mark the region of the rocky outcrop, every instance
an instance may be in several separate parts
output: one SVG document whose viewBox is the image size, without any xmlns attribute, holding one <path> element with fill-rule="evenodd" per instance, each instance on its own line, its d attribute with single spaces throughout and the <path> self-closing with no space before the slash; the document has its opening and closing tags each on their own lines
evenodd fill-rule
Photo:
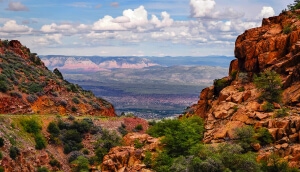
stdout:
<svg viewBox="0 0 300 172">
<path fill-rule="evenodd" d="M 68 114 L 77 115 L 85 115 L 83 114 L 102 116 L 116 116 L 113 105 L 112 104 L 103 99 L 95 97 L 92 92 L 84 90 L 79 86 L 64 80 L 62 76 L 54 72 L 49 71 L 45 65 L 35 53 L 31 53 L 29 49 L 16 40 L 8 41 L 7 40 L 3 41 L 0 40 L 0 114 L 29 114 L 33 113 L 44 114 L 59 114 L 64 115 Z"/>
<path fill-rule="evenodd" d="M 112 148 L 107 155 L 104 156 L 102 166 L 102 171 L 104 172 L 117 171 L 124 172 L 128 171 L 135 172 L 150 172 L 153 170 L 147 169 L 147 167 L 143 162 L 144 157 L 145 159 L 145 152 L 149 152 L 153 154 L 157 150 L 161 148 L 160 142 L 159 139 L 155 138 L 152 137 L 147 134 L 134 133 L 130 133 L 123 137 L 124 141 L 124 145 L 126 146 L 120 146 Z M 144 146 L 141 148 L 135 148 L 134 145 L 136 141 L 139 141 Z"/>
<path fill-rule="evenodd" d="M 291 166 L 300 167 L 299 159 L 300 141 L 300 120 L 299 116 L 300 100 L 300 34 L 300 22 L 299 18 L 300 10 L 293 12 L 288 11 L 274 17 L 263 19 L 261 27 L 250 29 L 246 31 L 237 38 L 234 51 L 236 59 L 231 62 L 229 69 L 229 76 L 226 78 L 231 78 L 231 82 L 216 95 L 214 86 L 203 89 L 200 95 L 200 100 L 188 110 L 187 115 L 200 115 L 205 121 L 205 132 L 203 141 L 206 143 L 217 143 L 235 140 L 235 129 L 244 126 L 251 125 L 257 128 L 266 127 L 271 134 L 274 140 L 274 144 L 262 148 L 258 143 L 252 147 L 258 152 L 258 160 L 264 159 L 272 152 L 276 152 L 287 160 Z M 263 112 L 263 102 L 257 101 L 260 94 L 252 82 L 253 75 L 268 70 L 272 70 L 277 72 L 280 76 L 283 82 L 282 104 L 278 104 L 274 103 L 275 110 L 274 112 Z M 283 107 L 290 109 L 288 117 L 275 118 L 275 111 Z"/>
</svg>

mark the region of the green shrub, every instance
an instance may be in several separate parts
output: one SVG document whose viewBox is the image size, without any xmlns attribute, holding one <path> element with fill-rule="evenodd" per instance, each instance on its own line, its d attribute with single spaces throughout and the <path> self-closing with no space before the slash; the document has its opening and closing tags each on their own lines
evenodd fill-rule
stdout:
<svg viewBox="0 0 300 172">
<path fill-rule="evenodd" d="M 0 152 L 0 160 L 2 160 L 3 156 L 2 152 Z"/>
<path fill-rule="evenodd" d="M 5 172 L 4 168 L 1 166 L 0 167 L 0 172 Z"/>
<path fill-rule="evenodd" d="M 47 130 L 50 134 L 54 136 L 58 136 L 60 132 L 59 128 L 55 122 L 50 122 L 47 128 Z"/>
<path fill-rule="evenodd" d="M 36 134 L 34 138 L 35 138 L 36 145 L 35 146 L 36 149 L 39 150 L 46 148 L 47 143 L 46 142 L 45 138 L 40 134 Z"/>
<path fill-rule="evenodd" d="M 300 1 L 298 0 L 294 0 L 294 3 L 293 4 L 289 4 L 288 7 L 289 10 L 293 11 L 297 9 L 300 9 Z"/>
<path fill-rule="evenodd" d="M 49 162 L 49 164 L 53 167 L 61 168 L 61 165 L 59 161 L 55 159 L 51 159 Z"/>
<path fill-rule="evenodd" d="M 120 124 L 122 125 L 118 127 L 118 131 L 121 135 L 122 133 L 122 136 L 125 136 L 128 132 L 126 129 L 126 125 L 123 123 Z"/>
<path fill-rule="evenodd" d="M 135 126 L 134 130 L 137 131 L 142 131 L 143 130 L 143 126 L 140 124 L 139 124 Z"/>
<path fill-rule="evenodd" d="M 4 141 L 3 137 L 0 137 L 0 147 L 3 147 L 4 145 Z"/>
<path fill-rule="evenodd" d="M 77 108 L 74 106 L 71 107 L 72 112 L 77 112 Z"/>
<path fill-rule="evenodd" d="M 274 153 L 270 155 L 267 160 L 263 161 L 262 162 L 262 168 L 261 166 L 262 171 L 267 172 L 298 172 L 299 170 L 295 168 L 290 168 L 287 161 L 283 159 L 282 159 L 276 154 Z"/>
<path fill-rule="evenodd" d="M 146 151 L 145 154 L 145 158 L 143 160 L 144 165 L 145 164 L 147 168 L 151 168 L 153 162 L 152 161 L 152 155 L 150 151 Z"/>
<path fill-rule="evenodd" d="M 10 92 L 10 95 L 13 97 L 22 98 L 22 94 L 18 92 Z"/>
<path fill-rule="evenodd" d="M 89 154 L 89 150 L 87 149 L 83 149 L 82 151 L 84 155 L 88 155 Z"/>
<path fill-rule="evenodd" d="M 254 138 L 255 132 L 253 126 L 244 126 L 240 128 L 236 128 L 234 133 L 237 139 L 237 143 L 246 151 L 252 150 L 251 144 L 259 142 Z"/>
<path fill-rule="evenodd" d="M 73 151 L 72 153 L 71 151 L 68 161 L 70 163 L 76 160 L 78 157 L 83 155 L 81 152 L 77 151 Z"/>
<path fill-rule="evenodd" d="M 159 153 L 158 155 L 153 162 L 153 166 L 152 164 L 153 169 L 157 172 L 170 172 L 170 168 L 173 162 L 173 159 L 167 154 L 169 153 L 163 152 Z"/>
<path fill-rule="evenodd" d="M 137 149 L 139 149 L 143 147 L 145 145 L 137 139 L 135 139 L 134 142 L 134 147 Z"/>
<path fill-rule="evenodd" d="M 38 99 L 35 95 L 28 95 L 26 98 L 28 102 L 33 103 Z"/>
<path fill-rule="evenodd" d="M 80 133 L 75 129 L 70 129 L 72 130 L 67 130 L 64 134 L 62 140 L 65 142 L 67 142 L 71 140 L 76 142 L 79 143 L 82 141 L 82 137 L 81 133 Z"/>
<path fill-rule="evenodd" d="M 9 89 L 7 83 L 5 81 L 1 81 L 0 79 L 0 92 L 6 93 Z"/>
<path fill-rule="evenodd" d="M 292 30 L 291 25 L 287 25 L 283 27 L 283 32 L 284 34 L 288 34 L 292 32 Z"/>
<path fill-rule="evenodd" d="M 38 167 L 37 172 L 49 172 L 49 170 L 45 167 Z"/>
<path fill-rule="evenodd" d="M 31 83 L 28 87 L 28 91 L 30 94 L 37 93 L 43 91 L 43 89 L 42 85 L 41 85 L 37 83 Z"/>
<path fill-rule="evenodd" d="M 79 104 L 80 102 L 78 98 L 74 97 L 72 100 L 75 104 Z"/>
<path fill-rule="evenodd" d="M 260 98 L 265 101 L 270 102 L 280 102 L 281 100 L 282 86 L 282 82 L 279 74 L 278 74 L 274 71 L 267 71 L 263 73 L 260 73 L 260 76 L 255 75 L 254 78 L 254 83 L 256 86 L 261 92 Z"/>
<path fill-rule="evenodd" d="M 160 122 L 155 125 L 151 127 L 156 128 L 156 125 L 160 125 L 158 128 L 162 127 L 164 131 L 159 131 L 159 133 L 163 132 L 162 133 L 165 137 L 161 140 L 162 144 L 165 144 L 165 149 L 168 154 L 172 157 L 176 157 L 182 155 L 188 155 L 189 151 L 190 148 L 194 145 L 200 142 L 203 137 L 204 128 L 203 125 L 203 120 L 199 117 L 196 116 L 188 118 L 183 118 L 179 120 L 177 119 L 172 122 L 167 120 L 165 121 L 169 121 L 167 123 L 163 122 L 160 124 Z"/>
<path fill-rule="evenodd" d="M 231 81 L 226 78 L 221 78 L 223 79 L 215 79 L 213 84 L 214 86 L 214 95 L 219 96 L 220 91 L 224 88 L 230 85 Z"/>
<path fill-rule="evenodd" d="M 74 172 L 78 172 L 89 171 L 89 162 L 87 158 L 83 156 L 79 156 L 76 160 L 71 163 L 74 165 L 73 170 Z"/>
<path fill-rule="evenodd" d="M 11 146 L 9 150 L 9 154 L 12 159 L 15 160 L 18 155 L 20 155 L 20 152 L 18 148 L 14 146 Z"/>
<path fill-rule="evenodd" d="M 109 130 L 104 129 L 102 132 L 101 138 L 97 140 L 94 147 L 96 150 L 96 152 L 95 152 L 98 162 L 102 162 L 103 157 L 108 153 L 111 148 L 116 146 L 121 145 L 122 138 L 117 135 L 115 131 L 114 132 L 110 132 Z"/>
<path fill-rule="evenodd" d="M 31 119 L 21 119 L 20 123 L 23 127 L 26 132 L 36 134 L 40 132 L 42 128 L 42 127 L 37 119 L 33 118 L 29 118 Z"/>
<path fill-rule="evenodd" d="M 262 106 L 262 110 L 265 112 L 273 112 L 274 108 L 274 105 L 273 104 L 269 102 L 265 102 Z"/>
<path fill-rule="evenodd" d="M 277 110 L 274 115 L 275 115 L 275 118 L 279 118 L 284 117 L 289 115 L 288 111 L 290 111 L 286 108 L 282 108 L 278 110 Z"/>
<path fill-rule="evenodd" d="M 269 144 L 273 142 L 273 137 L 270 133 L 267 128 L 263 127 L 261 128 L 259 128 L 256 132 L 255 136 L 259 142 L 262 146 Z"/>
</svg>

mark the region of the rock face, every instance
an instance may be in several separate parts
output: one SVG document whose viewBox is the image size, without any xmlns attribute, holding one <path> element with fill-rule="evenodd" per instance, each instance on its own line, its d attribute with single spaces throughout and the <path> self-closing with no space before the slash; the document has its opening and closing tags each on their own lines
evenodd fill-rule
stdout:
<svg viewBox="0 0 300 172">
<path fill-rule="evenodd" d="M 58 70 L 53 72 L 49 71 L 41 60 L 35 53 L 31 53 L 29 49 L 16 40 L 8 41 L 7 40 L 3 41 L 0 40 L 0 114 L 29 114 L 33 113 L 44 114 L 59 114 L 66 115 L 64 114 L 81 115 L 86 114 L 88 115 L 115 116 L 114 107 L 110 103 L 103 99 L 95 97 L 92 92 L 84 90 L 79 86 L 64 80 L 61 74 Z"/>
<path fill-rule="evenodd" d="M 127 172 L 125 171 L 135 172 L 142 171 L 146 172 L 150 172 L 153 170 L 147 169 L 147 168 L 145 164 L 144 165 L 143 160 L 145 157 L 145 152 L 153 152 L 160 147 L 160 143 L 159 139 L 155 138 L 152 137 L 147 134 L 134 133 L 130 133 L 123 137 L 125 146 L 120 146 L 112 148 L 107 155 L 104 156 L 102 166 L 102 171 L 104 172 L 117 171 Z M 138 141 L 143 144 L 143 148 L 135 148 L 134 145 L 135 141 Z"/>
<path fill-rule="evenodd" d="M 231 62 L 229 69 L 229 75 L 227 78 L 231 79 L 231 84 L 220 91 L 218 95 L 214 94 L 214 86 L 203 89 L 200 95 L 200 100 L 190 108 L 187 115 L 198 115 L 204 118 L 206 130 L 203 141 L 206 143 L 217 143 L 235 139 L 234 129 L 250 124 L 256 128 L 264 127 L 267 128 L 273 137 L 275 145 L 263 148 L 259 145 L 252 145 L 259 152 L 258 160 L 263 159 L 270 154 L 273 150 L 289 161 L 291 166 L 300 167 L 299 159 L 300 155 L 300 142 L 299 138 L 300 130 L 300 117 L 299 119 L 300 98 L 300 21 L 297 16 L 300 14 L 300 11 L 292 12 L 288 11 L 277 16 L 265 19 L 263 19 L 261 27 L 251 29 L 246 31 L 237 38 L 234 51 L 236 59 Z M 274 118 L 274 112 L 263 112 L 262 103 L 258 103 L 258 98 L 260 94 L 252 82 L 253 75 L 268 70 L 274 70 L 279 74 L 283 82 L 282 104 L 274 104 L 275 109 L 279 109 L 283 106 L 290 109 L 288 117 L 280 118 Z"/>
</svg>

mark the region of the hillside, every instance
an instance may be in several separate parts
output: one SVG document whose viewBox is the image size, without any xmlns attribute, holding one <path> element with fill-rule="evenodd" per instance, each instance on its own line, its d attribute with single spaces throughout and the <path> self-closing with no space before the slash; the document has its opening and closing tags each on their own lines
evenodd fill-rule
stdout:
<svg viewBox="0 0 300 172">
<path fill-rule="evenodd" d="M 130 147 L 116 147 L 110 150 L 109 154 L 104 157 L 103 168 L 108 171 L 138 169 L 145 169 L 150 167 L 156 171 L 196 171 L 200 169 L 205 172 L 218 171 L 245 171 L 252 172 L 256 171 L 277 172 L 285 171 L 286 172 L 299 171 L 300 165 L 300 112 L 300 65 L 300 48 L 299 44 L 300 36 L 300 10 L 285 11 L 278 16 L 263 19 L 261 27 L 247 30 L 237 38 L 235 46 L 235 55 L 236 59 L 232 61 L 229 67 L 229 76 L 215 80 L 213 85 L 202 90 L 198 103 L 187 109 L 187 113 L 174 120 L 164 120 L 155 124 L 147 132 L 153 136 L 159 137 L 160 143 L 158 148 L 146 150 L 150 146 L 146 145 L 141 149 L 134 148 L 135 144 Z M 142 151 L 141 156 L 133 157 L 140 160 L 140 164 L 133 164 L 121 160 L 126 159 L 126 152 Z M 137 138 L 144 143 L 143 139 L 136 136 L 130 136 Z M 203 124 L 199 118 L 203 119 Z"/>
<path fill-rule="evenodd" d="M 62 75 L 58 70 L 54 70 L 54 72 L 49 71 L 42 61 L 35 53 L 31 53 L 29 49 L 21 44 L 19 41 L 14 40 L 10 41 L 5 40 L 0 42 L 0 114 L 29 114 L 33 113 L 44 114 L 59 114 L 63 115 L 67 114 L 82 115 L 115 116 L 114 107 L 104 99 L 95 97 L 93 93 L 90 91 L 83 90 L 80 86 L 70 83 L 63 79 Z"/>
<path fill-rule="evenodd" d="M 205 119 L 205 132 L 203 141 L 206 143 L 218 143 L 237 139 L 234 133 L 236 128 L 240 128 L 246 126 L 252 126 L 256 129 L 265 128 L 270 132 L 273 138 L 272 144 L 262 146 L 256 144 L 254 149 L 258 152 L 258 160 L 266 159 L 273 151 L 288 161 L 290 165 L 299 168 L 300 164 L 298 159 L 300 146 L 299 134 L 300 130 L 299 126 L 300 80 L 299 62 L 300 52 L 299 42 L 300 38 L 300 22 L 299 18 L 300 10 L 284 12 L 278 16 L 263 19 L 261 27 L 255 28 L 248 30 L 237 38 L 235 46 L 235 55 L 236 59 L 231 62 L 229 70 L 229 76 L 215 81 L 213 86 L 203 89 L 200 95 L 200 99 L 197 104 L 192 106 L 188 115 L 196 114 Z"/>
</svg>

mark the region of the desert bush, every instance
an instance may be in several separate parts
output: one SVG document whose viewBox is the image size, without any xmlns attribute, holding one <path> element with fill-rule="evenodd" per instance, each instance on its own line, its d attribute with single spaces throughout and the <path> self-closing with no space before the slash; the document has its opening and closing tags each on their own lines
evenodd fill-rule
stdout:
<svg viewBox="0 0 300 172">
<path fill-rule="evenodd" d="M 81 133 L 80 133 L 75 129 L 70 129 L 72 130 L 67 130 L 63 135 L 62 141 L 63 140 L 65 142 L 73 141 L 77 143 L 79 143 L 83 140 L 82 139 Z"/>
<path fill-rule="evenodd" d="M 109 130 L 104 129 L 102 132 L 101 138 L 97 140 L 97 141 L 94 146 L 94 147 L 96 150 L 95 155 L 96 153 L 97 161 L 100 162 L 101 162 L 104 156 L 105 155 L 106 155 L 111 148 L 116 146 L 121 145 L 122 138 L 117 135 L 115 131 L 113 132 L 107 131 Z"/>
<path fill-rule="evenodd" d="M 8 91 L 9 89 L 7 83 L 4 81 L 0 80 L 0 92 L 3 92 L 4 93 Z"/>
<path fill-rule="evenodd" d="M 265 112 L 273 112 L 274 108 L 274 105 L 273 104 L 269 102 L 265 102 L 262 106 L 262 110 Z"/>
<path fill-rule="evenodd" d="M 261 167 L 262 171 L 267 172 L 298 172 L 299 170 L 295 168 L 290 168 L 287 161 L 283 159 L 280 158 L 277 154 L 273 153 L 266 159 L 268 160 L 262 161 Z"/>
<path fill-rule="evenodd" d="M 30 94 L 30 96 L 29 94 L 26 98 L 28 102 L 33 103 L 38 99 L 35 95 Z"/>
<path fill-rule="evenodd" d="M 37 93 L 43 91 L 43 89 L 42 85 L 41 85 L 37 83 L 31 83 L 28 87 L 28 91 L 30 94 Z"/>
<path fill-rule="evenodd" d="M 74 166 L 72 170 L 75 172 L 78 172 L 89 171 L 89 161 L 86 157 L 82 156 L 79 156 L 76 160 L 71 163 L 74 165 Z"/>
<path fill-rule="evenodd" d="M 284 34 L 288 34 L 292 32 L 292 28 L 291 25 L 287 25 L 283 27 L 283 32 Z"/>
<path fill-rule="evenodd" d="M 171 172 L 170 169 L 171 165 L 172 167 L 173 159 L 167 154 L 169 153 L 163 152 L 159 153 L 158 155 L 153 162 L 152 168 L 157 172 Z"/>
<path fill-rule="evenodd" d="M 226 78 L 221 78 L 223 79 L 215 79 L 213 84 L 214 86 L 214 94 L 217 96 L 219 96 L 220 91 L 224 88 L 230 85 L 231 81 Z"/>
<path fill-rule="evenodd" d="M 54 136 L 58 136 L 60 132 L 59 128 L 56 123 L 52 121 L 53 122 L 50 122 L 47 128 L 47 130 L 50 134 Z"/>
<path fill-rule="evenodd" d="M 18 92 L 10 92 L 10 95 L 13 97 L 22 98 L 22 94 Z"/>
<path fill-rule="evenodd" d="M 75 104 L 79 104 L 80 102 L 78 98 L 74 97 L 72 100 Z"/>
<path fill-rule="evenodd" d="M 83 149 L 82 152 L 84 155 L 88 155 L 89 154 L 89 150 L 87 149 Z"/>
<path fill-rule="evenodd" d="M 101 110 L 101 106 L 97 103 L 93 103 L 92 105 L 94 109 L 99 110 Z"/>
<path fill-rule="evenodd" d="M 72 121 L 75 120 L 75 117 L 71 115 L 69 115 L 68 118 L 68 120 Z"/>
<path fill-rule="evenodd" d="M 234 132 L 237 139 L 237 143 L 246 151 L 248 151 L 252 149 L 251 144 L 259 142 L 254 138 L 255 132 L 253 126 L 243 126 L 245 127 L 237 128 L 235 130 L 235 132 Z"/>
<path fill-rule="evenodd" d="M 0 137 L 0 147 L 3 147 L 4 145 L 4 141 L 3 137 Z"/>
<path fill-rule="evenodd" d="M 259 76 L 255 75 L 254 76 L 254 83 L 256 86 L 261 92 L 260 98 L 268 102 L 280 102 L 281 100 L 282 86 L 282 82 L 280 76 L 274 71 L 267 71 L 265 72 L 260 74 Z"/>
<path fill-rule="evenodd" d="M 77 108 L 74 106 L 71 107 L 72 112 L 77 112 Z"/>
<path fill-rule="evenodd" d="M 18 148 L 14 146 L 11 146 L 9 150 L 9 154 L 12 159 L 15 160 L 18 155 L 20 155 L 20 152 Z"/>
<path fill-rule="evenodd" d="M 141 131 L 143 130 L 143 126 L 140 124 L 139 124 L 135 126 L 134 131 L 138 131 L 136 132 Z"/>
<path fill-rule="evenodd" d="M 143 147 L 145 145 L 137 139 L 135 139 L 134 142 L 134 147 L 137 149 L 139 149 Z"/>
<path fill-rule="evenodd" d="M 128 132 L 126 129 L 126 125 L 123 123 L 120 124 L 122 125 L 118 127 L 118 131 L 121 135 L 122 133 L 122 136 L 125 136 Z"/>
<path fill-rule="evenodd" d="M 20 123 L 23 127 L 26 132 L 30 133 L 37 134 L 41 131 L 42 127 L 40 124 L 40 123 L 37 119 L 33 118 L 25 119 L 26 118 L 22 119 L 21 119 Z"/>
<path fill-rule="evenodd" d="M 152 155 L 150 151 L 146 151 L 145 154 L 145 158 L 144 156 L 143 163 L 147 166 L 145 167 L 150 168 L 152 165 Z"/>
<path fill-rule="evenodd" d="M 273 137 L 270 133 L 267 128 L 263 127 L 258 129 L 257 130 L 255 136 L 255 137 L 259 142 L 262 146 L 269 144 L 273 142 Z"/>
<path fill-rule="evenodd" d="M 37 172 L 49 172 L 49 170 L 45 167 L 38 167 Z"/>
<path fill-rule="evenodd" d="M 300 9 L 300 1 L 298 0 L 294 0 L 294 3 L 288 5 L 288 9 L 292 11 L 297 10 L 295 9 Z"/>
<path fill-rule="evenodd" d="M 49 162 L 49 164 L 53 167 L 61 168 L 61 165 L 59 161 L 55 159 L 52 158 Z"/>
<path fill-rule="evenodd" d="M 289 115 L 288 111 L 290 111 L 286 108 L 280 108 L 282 109 L 277 109 L 279 110 L 275 111 L 274 117 L 276 118 L 279 118 L 284 117 Z"/>
<path fill-rule="evenodd" d="M 154 137 L 159 137 L 164 136 L 161 142 L 165 145 L 165 149 L 168 154 L 172 157 L 176 157 L 182 155 L 188 155 L 191 148 L 202 140 L 204 128 L 203 127 L 203 122 L 201 118 L 196 116 L 194 116 L 194 117 L 178 119 L 170 120 L 162 120 L 161 122 L 157 122 L 154 126 L 152 126 L 148 129 L 147 133 Z"/>
<path fill-rule="evenodd" d="M 71 151 L 68 161 L 70 163 L 77 159 L 79 156 L 83 156 L 83 154 L 81 152 L 77 151 L 73 151 L 72 153 Z"/>
<path fill-rule="evenodd" d="M 79 132 L 83 134 L 84 133 L 86 133 L 90 131 L 90 128 L 94 125 L 90 123 L 85 120 L 81 120 L 80 122 L 76 121 L 75 120 L 71 126 L 71 128 L 75 129 Z"/>
<path fill-rule="evenodd" d="M 36 144 L 35 147 L 38 151 L 39 150 L 46 148 L 47 143 L 43 135 L 41 134 L 37 134 L 34 136 Z"/>
<path fill-rule="evenodd" d="M 67 101 L 63 100 L 60 100 L 59 104 L 64 107 L 68 106 L 67 105 Z"/>
</svg>

